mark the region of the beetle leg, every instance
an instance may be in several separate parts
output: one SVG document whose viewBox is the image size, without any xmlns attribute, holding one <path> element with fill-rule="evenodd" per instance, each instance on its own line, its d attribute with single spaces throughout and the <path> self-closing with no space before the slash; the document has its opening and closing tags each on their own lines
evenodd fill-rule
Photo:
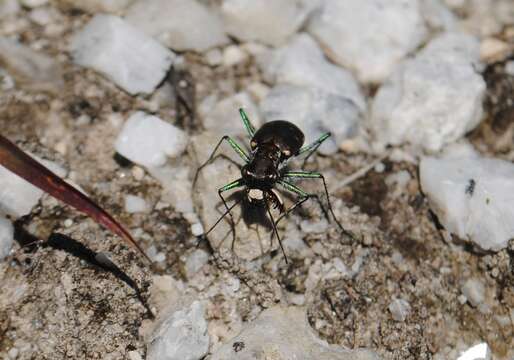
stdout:
<svg viewBox="0 0 514 360">
<path fill-rule="evenodd" d="M 250 139 L 253 138 L 254 135 L 256 130 L 255 129 L 251 123 L 245 111 L 241 108 L 240 107 L 239 112 L 243 122 L 243 124 L 249 135 Z"/>
<path fill-rule="evenodd" d="M 276 236 L 283 254 L 285 259 L 286 264 L 288 264 L 288 259 L 282 244 L 281 239 L 278 232 L 275 221 L 274 220 L 268 204 L 266 202 L 266 208 L 268 215 L 270 218 L 273 230 Z"/>
<path fill-rule="evenodd" d="M 212 162 L 218 149 L 221 145 L 223 141 L 227 141 L 234 151 L 247 163 L 250 161 L 249 155 L 245 151 L 238 143 L 229 136 L 225 134 L 220 140 L 215 147 L 208 159 L 202 165 L 198 167 L 193 180 L 193 188 L 194 188 L 200 172 L 203 168 Z"/>
<path fill-rule="evenodd" d="M 308 159 L 317 149 L 323 142 L 331 136 L 331 132 L 327 132 L 322 135 L 316 140 L 310 144 L 303 147 L 299 150 L 296 156 L 298 156 L 304 153 L 308 152 L 308 154 L 303 161 L 302 168 L 303 169 Z"/>
</svg>

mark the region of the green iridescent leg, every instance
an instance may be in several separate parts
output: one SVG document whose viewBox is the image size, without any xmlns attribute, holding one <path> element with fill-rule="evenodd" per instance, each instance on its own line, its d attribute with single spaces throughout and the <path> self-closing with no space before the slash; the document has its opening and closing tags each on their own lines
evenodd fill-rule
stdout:
<svg viewBox="0 0 514 360">
<path fill-rule="evenodd" d="M 226 211 L 222 215 L 211 227 L 205 234 L 206 237 L 218 224 L 224 217 L 228 214 L 230 218 L 230 222 L 233 235 L 232 247 L 233 249 L 235 238 L 235 225 L 231 211 L 240 201 L 237 201 L 229 207 L 225 199 L 222 194 L 222 193 L 233 189 L 239 187 L 243 186 L 243 182 L 241 178 L 240 178 L 218 189 L 218 194 L 222 201 L 225 207 Z"/>
<path fill-rule="evenodd" d="M 223 141 L 227 141 L 234 151 L 246 162 L 247 164 L 250 160 L 249 156 L 239 144 L 229 136 L 225 134 L 220 140 L 212 152 L 207 161 L 202 164 L 197 170 L 194 177 L 193 182 L 193 188 L 195 185 L 199 174 L 202 169 L 206 166 L 212 162 L 215 157 L 215 154 L 221 145 Z"/>
<path fill-rule="evenodd" d="M 305 178 L 316 179 L 322 179 L 327 201 L 329 210 L 334 220 L 338 226 L 345 234 L 349 236 L 353 239 L 353 235 L 344 228 L 335 215 L 331 204 L 329 195 L 328 190 L 325 179 L 323 175 L 317 172 L 299 171 L 289 171 L 283 174 L 283 178 L 300 178 L 307 179 Z M 317 195 L 315 195 L 327 219 L 329 220 L 328 214 L 322 205 L 321 201 Z M 313 194 L 305 194 L 311 197 L 314 197 Z M 294 185 L 290 183 L 288 185 Z M 282 180 L 283 183 L 285 180 Z"/>
<path fill-rule="evenodd" d="M 331 132 L 326 132 L 328 133 L 325 133 L 312 143 L 301 148 L 298 153 L 297 156 L 302 154 L 308 152 L 308 154 L 303 161 L 302 168 L 303 169 L 304 168 L 306 163 L 309 158 L 318 148 L 323 142 L 331 136 Z"/>
<path fill-rule="evenodd" d="M 279 180 L 277 183 L 287 190 L 298 195 L 299 197 L 297 202 L 295 203 L 280 216 L 276 223 L 277 226 L 280 220 L 281 220 L 298 207 L 306 201 L 311 198 L 316 199 L 322 211 L 327 219 L 329 219 L 328 214 L 319 197 L 317 194 L 310 194 L 301 189 L 295 185 L 285 180 Z"/>
<path fill-rule="evenodd" d="M 243 124 L 250 138 L 254 138 L 253 137 L 255 133 L 255 129 L 251 123 L 245 111 L 241 108 L 240 107 L 239 112 L 243 122 Z"/>
</svg>

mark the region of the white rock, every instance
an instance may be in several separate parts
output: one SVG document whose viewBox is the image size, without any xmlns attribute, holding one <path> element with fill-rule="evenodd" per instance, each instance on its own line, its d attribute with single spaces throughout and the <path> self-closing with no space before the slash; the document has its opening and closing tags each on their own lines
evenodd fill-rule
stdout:
<svg viewBox="0 0 514 360">
<path fill-rule="evenodd" d="M 44 192 L 31 184 L 20 177 L 9 171 L 0 165 L 0 214 L 4 213 L 16 217 L 20 217 L 29 214 L 34 206 L 38 203 Z M 66 174 L 66 170 L 51 161 L 39 159 L 38 157 L 29 154 L 60 177 L 64 177 Z"/>
<path fill-rule="evenodd" d="M 233 66 L 240 63 L 245 61 L 248 57 L 248 54 L 239 47 L 240 46 L 234 45 L 230 45 L 225 48 L 223 52 L 223 65 L 227 67 Z"/>
<path fill-rule="evenodd" d="M 165 164 L 167 157 L 176 157 L 183 153 L 188 143 L 188 137 L 186 133 L 173 125 L 166 122 L 157 117 L 139 111 L 130 116 L 123 127 L 115 142 L 115 148 L 118 153 L 137 164 L 148 167 L 158 167 Z"/>
<path fill-rule="evenodd" d="M 461 353 L 457 359 L 458 360 L 491 360 L 492 358 L 490 349 L 487 343 L 481 343 L 476 345 L 475 345 L 466 350 L 462 352 Z"/>
<path fill-rule="evenodd" d="M 421 44 L 427 33 L 421 14 L 419 0 L 371 0 L 367 1 L 355 0 L 323 0 L 320 11 L 316 12 L 309 24 L 308 31 L 320 41 L 327 54 L 333 61 L 354 71 L 361 82 L 370 83 L 380 83 L 391 73 L 396 63 Z"/>
<path fill-rule="evenodd" d="M 139 0 L 130 7 L 126 14 L 126 20 L 149 35 L 156 39 L 166 46 L 179 51 L 192 50 L 201 52 L 214 47 L 226 44 L 230 41 L 225 34 L 221 20 L 214 11 L 195 0 Z"/>
<path fill-rule="evenodd" d="M 408 143 L 431 152 L 436 152 L 446 144 L 453 142 L 478 125 L 482 117 L 482 103 L 486 87 L 484 80 L 476 69 L 478 61 L 478 42 L 474 37 L 457 33 L 446 33 L 434 39 L 413 59 L 405 61 L 394 73 L 388 81 L 381 86 L 373 102 L 370 125 L 378 146 L 394 144 Z"/>
<path fill-rule="evenodd" d="M 344 140 L 357 135 L 359 120 L 361 116 L 358 108 L 351 100 L 313 88 L 288 85 L 280 85 L 273 88 L 261 104 L 261 111 L 267 121 L 282 119 L 290 121 L 299 127 L 304 133 L 306 137 L 306 144 L 314 141 L 325 132 L 330 131 L 333 135 L 320 146 L 319 151 L 325 154 L 331 154 L 336 152 L 340 143 Z"/>
<path fill-rule="evenodd" d="M 126 212 L 130 213 L 147 212 L 149 211 L 149 207 L 145 199 L 141 198 L 141 197 L 128 194 L 129 195 L 125 195 L 125 208 Z"/>
<path fill-rule="evenodd" d="M 71 54 L 75 63 L 98 71 L 130 94 L 144 93 L 148 94 L 152 92 L 162 80 L 170 68 L 175 56 L 171 51 L 161 45 L 155 40 L 141 32 L 117 16 L 100 14 L 95 16 L 83 29 L 73 36 L 70 49 Z"/>
<path fill-rule="evenodd" d="M 195 301 L 190 307 L 175 312 L 161 324 L 148 347 L 147 360 L 198 360 L 202 358 L 207 354 L 209 347 L 209 337 L 207 331 L 207 322 L 204 316 L 204 307 L 201 302 Z"/>
<path fill-rule="evenodd" d="M 0 216 L 0 260 L 4 259 L 10 252 L 14 241 L 14 229 L 12 223 L 4 217 Z"/>
<path fill-rule="evenodd" d="M 31 8 L 39 7 L 48 3 L 48 0 L 20 0 L 21 4 L 26 7 Z"/>
<path fill-rule="evenodd" d="M 511 162 L 477 156 L 455 157 L 447 156 L 440 159 L 428 157 L 422 159 L 420 165 L 420 181 L 423 192 L 427 195 L 431 208 L 436 214 L 444 227 L 461 238 L 469 240 L 483 249 L 497 251 L 506 247 L 509 240 L 514 237 L 514 224 L 511 220 L 514 216 L 514 166 Z"/>
<path fill-rule="evenodd" d="M 100 13 L 110 13 L 119 14 L 131 4 L 135 0 L 83 0 L 79 1 L 73 0 L 59 0 L 59 2 L 73 8 L 82 10 L 93 14 Z"/>
<path fill-rule="evenodd" d="M 215 48 L 210 50 L 205 53 L 204 57 L 207 63 L 211 66 L 217 66 L 222 64 L 223 60 L 223 55 L 220 49 L 219 48 Z"/>
<path fill-rule="evenodd" d="M 296 36 L 284 46 L 268 53 L 259 56 L 259 63 L 265 77 L 268 82 L 279 84 L 287 84 L 305 86 L 316 88 L 337 95 L 350 99 L 363 111 L 366 106 L 365 101 L 358 84 L 351 73 L 344 69 L 334 65 L 327 60 L 318 44 L 314 41 L 310 35 L 303 33 Z"/>
<path fill-rule="evenodd" d="M 207 263 L 209 258 L 209 254 L 205 251 L 201 249 L 197 249 L 191 253 L 187 258 L 185 264 L 186 275 L 189 280 Z"/>
<path fill-rule="evenodd" d="M 201 223 L 193 223 L 195 224 L 191 225 L 191 231 L 193 236 L 200 236 L 204 233 L 204 229 Z"/>
<path fill-rule="evenodd" d="M 514 60 L 509 60 L 505 65 L 505 71 L 508 75 L 513 76 L 514 76 Z"/>
<path fill-rule="evenodd" d="M 485 299 L 485 287 L 481 280 L 476 278 L 471 278 L 464 283 L 461 288 L 462 293 L 470 303 L 474 307 L 476 307 L 483 303 Z"/>
<path fill-rule="evenodd" d="M 392 316 L 395 321 L 403 322 L 409 314 L 411 310 L 411 306 L 410 305 L 406 300 L 402 299 L 395 299 L 389 304 L 388 308 L 391 313 Z"/>
<path fill-rule="evenodd" d="M 205 106 L 200 110 L 200 114 L 203 118 L 204 127 L 208 130 L 223 135 L 229 135 L 246 134 L 243 124 L 238 111 L 239 108 L 243 108 L 247 114 L 254 127 L 258 128 L 261 123 L 261 118 L 259 110 L 247 92 L 240 92 L 232 96 L 226 98 L 215 104 L 213 107 Z"/>
<path fill-rule="evenodd" d="M 290 0 L 277 0 L 264 2 L 251 0 L 224 0 L 221 7 L 221 12 L 226 28 L 227 33 L 242 41 L 257 41 L 268 45 L 277 46 L 282 44 L 293 34 L 298 30 L 305 20 L 316 4 L 316 1 Z"/>
<path fill-rule="evenodd" d="M 276 306 L 262 312 L 257 319 L 247 325 L 239 335 L 223 344 L 212 356 L 210 360 L 255 360 L 262 359 L 285 360 L 295 359 L 302 360 L 380 360 L 379 356 L 370 350 L 362 349 L 350 351 L 335 345 L 330 345 L 316 336 L 308 323 L 304 307 L 284 307 Z M 237 341 L 246 344 L 238 352 L 234 352 L 234 345 Z"/>
<path fill-rule="evenodd" d="M 37 52 L 26 46 L 14 40 L 0 36 L 0 62 L 5 69 L 13 76 L 17 84 L 28 89 L 38 91 L 50 91 L 57 92 L 62 88 L 63 84 L 61 66 L 55 59 L 40 52 Z"/>
</svg>

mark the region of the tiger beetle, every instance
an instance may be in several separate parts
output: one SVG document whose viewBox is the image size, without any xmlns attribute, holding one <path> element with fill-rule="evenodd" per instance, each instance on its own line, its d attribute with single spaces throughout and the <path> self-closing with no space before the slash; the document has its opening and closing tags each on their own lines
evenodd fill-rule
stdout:
<svg viewBox="0 0 514 360">
<path fill-rule="evenodd" d="M 235 240 L 235 228 L 231 211 L 239 202 L 234 203 L 230 208 L 222 194 L 227 191 L 245 186 L 245 196 L 251 204 L 264 207 L 271 221 L 273 231 L 277 238 L 286 262 L 288 261 L 277 230 L 278 223 L 291 212 L 309 199 L 316 199 L 327 220 L 331 219 L 317 194 L 309 193 L 294 185 L 290 180 L 295 179 L 322 179 L 329 210 L 339 228 L 346 234 L 353 238 L 352 234 L 345 230 L 334 214 L 324 176 L 320 172 L 305 171 L 301 170 L 293 171 L 288 170 L 285 165 L 289 159 L 306 153 L 305 162 L 331 134 L 328 132 L 321 135 L 316 141 L 303 147 L 305 137 L 302 131 L 290 121 L 278 120 L 267 122 L 257 130 L 253 126 L 244 110 L 239 109 L 243 124 L 250 138 L 251 151 L 249 154 L 231 137 L 227 135 L 222 137 L 205 163 L 198 168 L 193 183 L 196 182 L 199 172 L 213 160 L 218 149 L 225 140 L 246 164 L 241 169 L 241 177 L 218 189 L 218 194 L 227 210 L 205 234 L 206 237 L 226 215 L 230 216 L 233 234 Z M 286 210 L 284 207 L 284 203 L 275 187 L 276 185 L 296 195 L 298 200 Z M 281 214 L 275 223 L 271 213 L 270 204 L 279 210 Z"/>
</svg>

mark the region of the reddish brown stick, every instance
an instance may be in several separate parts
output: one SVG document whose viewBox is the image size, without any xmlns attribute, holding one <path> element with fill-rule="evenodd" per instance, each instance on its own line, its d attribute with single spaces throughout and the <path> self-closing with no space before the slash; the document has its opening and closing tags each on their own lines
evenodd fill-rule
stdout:
<svg viewBox="0 0 514 360">
<path fill-rule="evenodd" d="M 94 220 L 122 238 L 129 244 L 135 248 L 151 263 L 150 259 L 132 237 L 128 231 L 103 209 L 81 192 L 76 189 L 23 151 L 14 144 L 0 134 L 0 164 L 12 172 L 54 197 L 77 210 L 86 214 Z"/>
</svg>

